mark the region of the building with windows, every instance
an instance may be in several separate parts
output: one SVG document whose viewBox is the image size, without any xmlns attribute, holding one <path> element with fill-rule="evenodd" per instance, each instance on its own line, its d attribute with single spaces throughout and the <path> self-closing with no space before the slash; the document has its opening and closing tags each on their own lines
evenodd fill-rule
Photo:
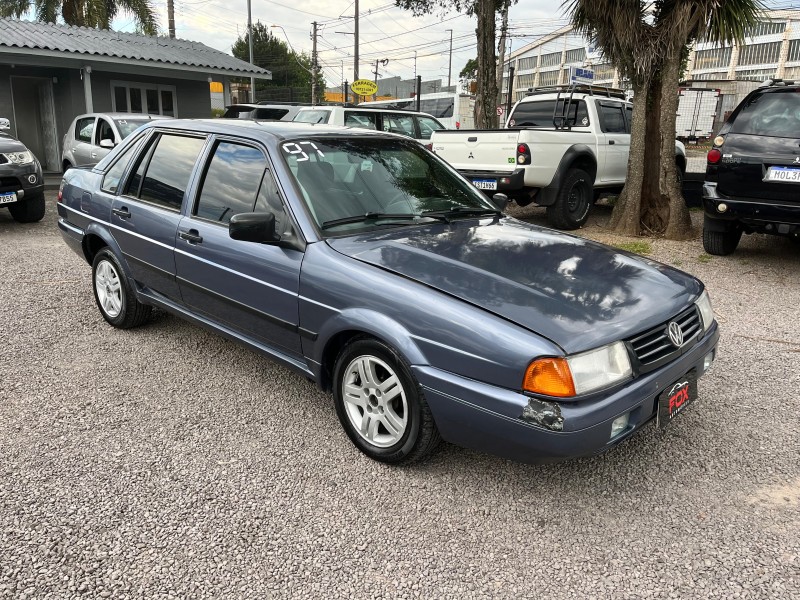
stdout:
<svg viewBox="0 0 800 600">
<path fill-rule="evenodd" d="M 687 72 L 684 77 L 688 80 L 739 80 L 762 81 L 769 78 L 800 79 L 800 10 L 776 10 L 765 13 L 765 20 L 749 30 L 744 45 L 725 46 L 700 41 L 695 44 L 690 53 Z M 513 64 L 515 71 L 512 92 L 512 102 L 523 98 L 528 88 L 568 83 L 570 67 L 587 67 L 593 70 L 596 84 L 627 88 L 614 67 L 593 48 L 590 41 L 574 31 L 571 26 L 565 26 L 512 53 L 505 65 L 503 85 L 503 103 L 507 102 L 508 78 L 508 67 Z"/>
<path fill-rule="evenodd" d="M 272 78 L 270 72 L 193 41 L 86 28 L 0 18 L 0 116 L 11 121 L 11 133 L 33 151 L 46 171 L 61 171 L 61 143 L 66 129 L 77 114 L 93 112 L 126 112 L 192 118 L 211 117 L 210 81 L 222 82 L 225 104 L 230 102 L 230 77 Z"/>
</svg>

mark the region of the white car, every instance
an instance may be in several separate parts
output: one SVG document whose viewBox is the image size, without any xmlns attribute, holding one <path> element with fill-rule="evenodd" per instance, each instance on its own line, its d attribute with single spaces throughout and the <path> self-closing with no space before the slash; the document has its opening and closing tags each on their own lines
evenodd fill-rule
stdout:
<svg viewBox="0 0 800 600">
<path fill-rule="evenodd" d="M 359 105 L 347 106 L 333 106 L 321 105 L 301 108 L 292 120 L 297 122 L 335 125 L 390 132 L 405 135 L 418 140 L 429 140 L 434 131 L 444 130 L 445 126 L 435 118 L 425 113 L 402 110 L 380 109 L 363 107 Z"/>
<path fill-rule="evenodd" d="M 62 167 L 64 171 L 74 166 L 92 166 L 96 164 L 104 157 L 119 143 L 139 127 L 152 120 L 168 118 L 156 115 L 129 113 L 92 113 L 80 115 L 75 118 L 64 136 L 62 146 Z"/>
</svg>

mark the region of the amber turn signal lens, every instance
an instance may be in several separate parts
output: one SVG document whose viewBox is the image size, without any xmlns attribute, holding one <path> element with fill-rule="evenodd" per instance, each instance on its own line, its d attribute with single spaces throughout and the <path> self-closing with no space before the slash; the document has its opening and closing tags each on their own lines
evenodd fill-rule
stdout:
<svg viewBox="0 0 800 600">
<path fill-rule="evenodd" d="M 570 397 L 576 394 L 574 384 L 568 362 L 563 358 L 542 358 L 531 363 L 527 369 L 523 383 L 524 391 L 556 397 Z"/>
</svg>

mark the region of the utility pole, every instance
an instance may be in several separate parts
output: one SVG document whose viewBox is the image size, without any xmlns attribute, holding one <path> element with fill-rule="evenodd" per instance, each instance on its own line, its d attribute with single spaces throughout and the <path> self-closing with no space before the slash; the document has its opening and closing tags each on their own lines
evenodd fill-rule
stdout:
<svg viewBox="0 0 800 600">
<path fill-rule="evenodd" d="M 448 74 L 448 89 L 451 85 L 452 62 L 453 42 L 453 30 L 449 29 L 450 35 L 449 61 Z"/>
<path fill-rule="evenodd" d="M 248 36 L 249 54 L 250 64 L 253 65 L 253 36 L 252 29 L 251 6 L 251 0 L 247 0 L 248 24 Z M 251 75 L 250 82 L 250 99 L 252 103 L 255 103 L 255 77 Z"/>
<path fill-rule="evenodd" d="M 354 72 L 354 77 L 353 81 L 357 81 L 359 77 L 359 0 L 354 0 Z"/>
<path fill-rule="evenodd" d="M 169 37 L 173 39 L 176 37 L 175 19 L 174 8 L 174 0 L 167 0 L 168 18 L 168 23 Z"/>
<path fill-rule="evenodd" d="M 311 100 L 312 104 L 318 104 L 318 92 L 317 88 L 318 74 L 317 36 L 318 23 L 315 20 L 312 24 L 312 71 L 311 94 Z"/>
<path fill-rule="evenodd" d="M 345 96 L 345 93 L 346 83 L 344 79 L 344 62 L 342 59 L 341 64 L 341 82 L 342 90 L 341 88 L 342 96 L 342 102 L 347 102 L 347 100 Z"/>
<path fill-rule="evenodd" d="M 377 86 L 378 82 L 379 72 L 379 63 L 384 66 L 388 65 L 389 59 L 376 59 L 375 69 L 374 74 L 374 82 Z M 377 99 L 377 91 L 373 96 L 373 101 Z"/>
</svg>

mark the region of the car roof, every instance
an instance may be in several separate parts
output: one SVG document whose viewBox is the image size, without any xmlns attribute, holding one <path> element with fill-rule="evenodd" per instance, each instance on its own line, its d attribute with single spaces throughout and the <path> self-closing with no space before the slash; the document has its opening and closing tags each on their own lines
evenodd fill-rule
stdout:
<svg viewBox="0 0 800 600">
<path fill-rule="evenodd" d="M 79 115 L 75 118 L 77 119 L 89 117 L 105 117 L 117 120 L 123 120 L 127 119 L 136 120 L 153 120 L 171 118 L 165 116 L 157 115 L 153 115 L 142 113 L 110 112 L 95 112 L 91 113 L 87 113 Z"/>
<path fill-rule="evenodd" d="M 328 110 L 332 109 L 349 110 L 357 110 L 371 112 L 381 112 L 400 113 L 404 114 L 425 116 L 432 117 L 429 113 L 388 107 L 378 107 L 358 105 L 344 106 L 336 105 L 332 106 L 328 105 L 303 106 L 298 112 L 305 112 L 313 110 Z"/>
</svg>

